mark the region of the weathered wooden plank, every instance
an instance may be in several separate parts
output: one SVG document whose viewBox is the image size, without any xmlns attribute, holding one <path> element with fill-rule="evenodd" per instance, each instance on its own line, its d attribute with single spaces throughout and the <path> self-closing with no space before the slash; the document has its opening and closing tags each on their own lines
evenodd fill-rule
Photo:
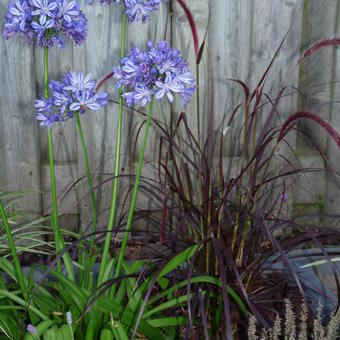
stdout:
<svg viewBox="0 0 340 340">
<path fill-rule="evenodd" d="M 70 190 L 76 180 L 77 169 L 77 165 L 73 164 L 67 164 L 67 166 L 61 163 L 55 165 L 56 184 L 58 205 L 58 214 L 76 214 L 78 211 L 77 204 L 78 206 L 78 198 L 76 194 L 75 190 Z M 49 164 L 43 161 L 41 168 L 41 178 L 42 186 L 47 189 L 43 193 L 43 211 L 50 214 L 52 205 L 51 200 L 50 178 L 49 169 Z"/>
<path fill-rule="evenodd" d="M 315 41 L 340 34 L 339 24 L 336 20 L 339 5 L 336 1 L 322 2 L 318 0 L 273 0 L 269 1 L 252 0 L 185 0 L 196 22 L 200 44 L 204 38 L 210 10 L 210 23 L 206 48 L 200 67 L 200 84 L 201 132 L 205 136 L 209 119 L 211 81 L 213 81 L 214 117 L 215 129 L 219 128 L 224 116 L 229 116 L 233 108 L 244 98 L 242 90 L 237 84 L 230 82 L 227 78 L 235 78 L 245 81 L 252 90 L 269 63 L 289 27 L 290 31 L 281 51 L 268 76 L 264 90 L 274 99 L 282 86 L 300 86 L 302 93 L 299 99 L 299 108 L 307 109 L 319 114 L 340 129 L 339 106 L 336 100 L 340 95 L 340 87 L 336 82 L 340 76 L 339 49 L 325 48 L 306 59 L 299 73 L 297 62 L 301 51 Z M 46 165 L 47 158 L 47 145 L 45 128 L 37 128 L 33 104 L 36 97 L 42 95 L 42 50 L 30 47 L 18 40 L 5 41 L 0 41 L 0 65 L 7 65 L 0 74 L 2 95 L 0 101 L 0 187 L 11 190 L 29 188 L 40 189 L 40 156 L 43 163 L 42 170 L 43 209 L 45 213 L 49 208 L 48 192 L 50 187 Z M 50 50 L 50 79 L 57 78 L 70 69 L 90 73 L 98 79 L 112 71 L 112 66 L 119 63 L 120 43 L 121 6 L 87 5 L 83 3 L 83 9 L 88 19 L 88 38 L 86 44 L 74 48 L 70 42 L 64 51 L 54 48 Z M 91 167 L 94 174 L 101 226 L 105 226 L 111 192 L 111 181 L 104 182 L 112 175 L 114 159 L 117 121 L 117 103 L 112 103 L 104 110 L 85 114 L 82 118 Z M 149 24 L 130 24 L 127 29 L 127 46 L 146 46 L 148 39 L 158 42 L 165 37 L 189 59 L 192 70 L 195 73 L 195 58 L 190 27 L 184 12 L 177 1 L 172 1 L 172 15 L 165 35 L 165 24 L 170 4 L 161 4 L 160 11 L 152 14 Z M 76 134 L 75 122 L 71 120 L 67 123 L 53 127 L 54 153 L 56 163 L 58 192 L 62 192 L 66 186 L 85 174 L 82 151 Z M 315 202 L 321 193 L 325 199 L 327 212 L 337 212 L 339 185 L 337 177 L 313 176 L 304 180 L 304 190 L 294 190 L 294 202 L 304 204 L 308 199 Z M 143 118 L 132 110 L 124 108 L 122 155 L 121 169 L 124 174 L 134 173 L 142 132 L 137 143 L 135 160 L 133 154 L 136 135 Z M 72 200 L 81 202 L 82 222 L 89 224 L 91 219 L 91 209 L 86 180 L 79 181 L 78 190 L 70 193 L 70 199 L 61 208 L 61 212 L 75 216 L 78 212 L 76 204 L 73 209 L 67 208 Z M 340 174 L 340 163 L 336 147 L 315 125 L 304 121 L 298 125 L 317 142 L 327 154 L 332 164 Z M 238 134 L 243 120 L 243 109 L 226 135 L 226 155 L 240 155 Z M 297 143 L 297 152 L 302 163 L 310 166 L 315 151 L 307 138 L 299 137 Z M 163 122 L 170 122 L 170 106 L 164 98 L 162 103 L 155 101 L 153 117 Z M 283 100 L 278 110 L 282 119 L 297 109 L 297 95 L 290 95 Z M 157 154 L 159 135 L 152 127 L 145 159 L 152 162 Z M 185 109 L 192 129 L 196 133 L 196 95 Z M 32 212 L 40 212 L 40 199 L 31 197 L 21 205 Z M 117 101 L 118 97 L 113 81 L 109 80 L 103 88 L 110 93 L 110 99 Z M 125 180 L 120 187 L 120 198 L 133 181 Z M 177 115 L 183 110 L 177 99 L 174 108 Z M 293 132 L 286 137 L 295 146 L 295 136 Z M 139 199 L 140 206 L 148 206 L 142 194 Z M 288 150 L 282 145 L 277 152 L 287 154 Z M 269 111 L 269 105 L 263 110 L 261 121 Z M 5 13 L 5 4 L 0 4 L 0 12 Z M 154 176 L 150 167 L 144 174 Z M 1 27 L 4 19 L 3 14 L 0 19 Z"/>
<path fill-rule="evenodd" d="M 340 182 L 339 178 L 340 172 L 340 153 L 339 148 L 335 145 L 333 141 L 330 140 L 327 153 L 331 166 L 333 167 L 337 174 L 329 174 L 327 178 L 327 187 L 325 195 L 325 200 L 326 204 L 325 209 L 327 213 L 335 214 L 339 214 L 340 198 Z M 340 75 L 340 49 L 338 48 L 333 49 L 332 92 L 330 108 L 330 115 L 329 119 L 333 126 L 340 132 L 340 107 L 339 103 L 340 93 L 340 87 L 339 83 Z M 340 22 L 339 15 L 340 7 L 338 3 L 338 12 L 335 30 L 335 35 L 340 36 Z"/>
<path fill-rule="evenodd" d="M 78 215 L 78 204 L 79 200 L 78 193 L 74 189 L 70 190 L 76 180 L 77 172 L 77 164 L 67 163 L 68 164 L 58 163 L 55 166 L 56 185 L 58 204 L 58 213 L 60 216 L 59 225 L 63 228 L 78 230 L 78 220 L 74 217 Z M 42 206 L 44 214 L 50 214 L 52 206 L 51 196 L 50 173 L 49 165 L 47 162 L 43 162 L 41 168 L 41 184 L 44 189 L 42 196 Z"/>
<path fill-rule="evenodd" d="M 280 118 L 276 120 L 274 125 L 279 126 L 289 115 L 297 110 L 298 98 L 293 89 L 297 87 L 299 82 L 299 77 L 298 60 L 300 55 L 302 14 L 303 10 L 301 1 L 295 0 L 284 0 L 264 1 L 253 1 L 252 18 L 252 31 L 250 49 L 250 76 L 249 80 L 250 86 L 253 91 L 269 66 L 271 61 L 285 36 L 287 34 L 279 53 L 275 59 L 272 66 L 269 71 L 265 81 L 264 92 L 274 101 L 282 87 L 287 87 L 278 107 L 278 111 Z M 272 107 L 272 106 L 263 95 L 263 102 L 269 103 L 260 111 L 259 122 L 259 131 Z M 295 139 L 293 135 L 289 135 L 289 144 L 294 148 L 295 146 Z M 285 153 L 286 151 L 283 143 L 280 147 L 280 152 Z"/>
<path fill-rule="evenodd" d="M 302 92 L 299 105 L 301 109 L 308 110 L 314 112 L 325 119 L 329 119 L 329 103 L 331 95 L 331 85 L 333 66 L 333 50 L 330 48 L 324 48 L 306 58 L 300 68 L 300 89 Z M 305 1 L 304 10 L 302 34 L 302 49 L 304 50 L 312 44 L 320 40 L 333 37 L 335 32 L 337 11 L 337 1 L 331 1 L 326 4 L 317 0 L 311 0 Z M 327 136 L 320 131 L 320 129 L 315 129 L 315 125 L 307 121 L 301 121 L 298 127 L 312 138 L 308 138 L 301 135 L 298 140 L 298 148 L 301 148 L 301 152 L 309 152 L 316 149 L 311 141 L 316 142 L 325 152 L 327 144 Z"/>
<path fill-rule="evenodd" d="M 332 90 L 333 70 L 334 52 L 332 48 L 326 48 L 316 52 L 304 60 L 303 64 L 300 68 L 300 89 L 302 93 L 299 98 L 299 109 L 311 111 L 317 114 L 326 120 L 330 120 L 330 104 Z M 323 3 L 316 0 L 305 1 L 304 8 L 302 35 L 302 51 L 312 44 L 320 40 L 334 36 L 336 28 L 337 6 L 337 2 L 327 2 L 327 6 Z M 329 141 L 325 132 L 316 127 L 314 123 L 305 120 L 299 122 L 298 127 L 304 134 L 298 135 L 297 142 L 297 152 L 304 157 L 308 155 L 316 157 L 320 157 L 315 144 L 321 148 L 322 152 L 327 153 L 327 149 Z M 331 176 L 327 177 L 326 173 L 321 173 L 317 180 L 310 182 L 308 187 L 304 187 L 310 192 L 309 196 L 315 198 L 319 196 L 326 200 L 327 212 L 338 213 L 338 208 L 334 199 L 334 195 L 337 196 L 337 190 Z M 331 145 L 329 151 L 334 150 Z M 295 199 L 295 203 L 299 203 L 298 199 Z M 315 184 L 322 184 L 322 186 Z"/>
<path fill-rule="evenodd" d="M 209 85 L 209 75 L 207 45 L 206 47 L 199 68 L 199 79 L 200 87 L 197 88 L 189 104 L 184 108 L 181 107 L 180 99 L 179 98 L 175 101 L 174 110 L 177 115 L 184 110 L 187 114 L 188 124 L 197 137 L 197 103 L 196 92 L 199 91 L 200 97 L 199 103 L 201 132 L 201 136 L 206 135 L 209 118 L 209 99 L 210 93 L 208 83 Z M 183 57 L 189 61 L 190 67 L 195 77 L 196 69 L 196 61 L 192 34 L 189 23 L 184 11 L 177 1 L 173 1 L 172 26 L 172 45 L 182 53 Z M 205 0 L 187 0 L 185 3 L 191 12 L 195 22 L 198 36 L 199 46 L 202 44 L 208 25 L 209 19 L 209 2 Z M 205 139 L 201 138 L 201 142 Z"/>
<path fill-rule="evenodd" d="M 281 98 L 277 109 L 278 117 L 276 116 L 271 124 L 272 127 L 279 127 L 289 115 L 297 110 L 298 104 L 298 98 L 293 89 L 298 86 L 299 78 L 298 60 L 300 55 L 302 14 L 302 2 L 297 0 L 273 1 L 260 1 L 254 0 L 252 4 L 252 25 L 250 42 L 249 83 L 252 92 L 256 87 L 268 68 L 282 42 L 282 46 L 271 67 L 265 79 L 261 104 L 265 104 L 258 113 L 257 134 L 258 136 L 272 108 L 272 103 L 264 96 L 266 95 L 274 102 L 281 89 L 287 87 Z M 289 146 L 285 143 L 281 143 L 275 150 L 275 157 L 271 160 L 270 168 L 273 174 L 278 175 L 292 170 L 291 164 L 280 157 L 284 157 L 293 161 L 295 157 L 293 151 L 295 147 L 295 134 L 291 133 L 287 138 Z M 284 194 L 287 198 L 283 201 L 284 213 L 287 217 L 291 213 L 294 182 L 294 177 L 281 177 L 271 184 L 276 186 L 272 193 L 274 198 Z M 266 148 L 266 154 L 269 156 L 276 141 Z"/>
<path fill-rule="evenodd" d="M 238 79 L 247 83 L 249 79 L 249 63 L 252 9 L 252 1 L 244 0 L 239 1 L 225 0 L 211 1 L 211 15 L 208 40 L 210 60 L 213 77 L 214 94 L 215 123 L 218 128 L 225 119 L 224 126 L 226 128 L 227 122 L 236 106 L 244 101 L 244 94 L 240 85 L 229 80 L 232 79 Z M 243 118 L 243 107 L 234 120 L 232 126 L 225 135 L 226 154 L 231 155 L 235 155 L 239 154 L 239 143 L 236 143 Z M 208 91 L 208 87 L 204 88 Z"/>
<path fill-rule="evenodd" d="M 0 59 L 1 69 L 0 76 L 1 86 L 0 109 L 0 188 L 7 190 L 22 190 L 29 189 L 40 190 L 40 176 L 38 135 L 37 124 L 34 112 L 35 88 L 35 83 L 33 77 L 33 71 L 34 67 L 33 60 L 32 48 L 21 39 L 13 38 L 7 41 L 1 37 L 0 42 Z M 20 203 L 19 207 L 27 211 L 35 213 L 40 213 L 40 199 L 39 195 L 31 195 Z M 4 22 L 4 14 L 7 10 L 7 2 L 0 2 L 0 26 L 2 29 Z"/>
</svg>

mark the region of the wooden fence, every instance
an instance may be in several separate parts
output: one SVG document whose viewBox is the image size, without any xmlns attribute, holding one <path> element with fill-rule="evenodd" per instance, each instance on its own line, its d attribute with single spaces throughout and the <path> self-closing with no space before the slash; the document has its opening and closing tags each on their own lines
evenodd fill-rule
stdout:
<svg viewBox="0 0 340 340">
<path fill-rule="evenodd" d="M 199 39 L 201 43 L 207 30 L 207 42 L 200 68 L 201 117 L 204 131 L 207 124 L 207 111 L 211 105 L 209 101 L 212 81 L 216 125 L 220 124 L 223 116 L 239 103 L 242 91 L 237 84 L 230 82 L 229 78 L 241 79 L 253 89 L 269 63 L 285 34 L 289 30 L 285 43 L 267 79 L 265 90 L 273 99 L 284 85 L 289 87 L 291 94 L 281 103 L 279 110 L 282 117 L 286 117 L 298 108 L 305 108 L 321 115 L 339 129 L 340 125 L 340 87 L 337 81 L 340 77 L 340 49 L 327 47 L 311 56 L 300 69 L 297 63 L 301 51 L 314 41 L 340 35 L 340 2 L 332 0 L 185 0 L 197 23 Z M 0 188 L 6 190 L 36 189 L 42 191 L 43 195 L 33 195 L 23 201 L 22 206 L 28 211 L 39 214 L 48 212 L 51 207 L 46 132 L 36 122 L 33 104 L 35 99 L 43 94 L 42 83 L 43 50 L 26 44 L 20 39 L 0 40 L 0 89 Z M 71 69 L 92 74 L 94 78 L 99 79 L 109 73 L 119 60 L 121 15 L 118 6 L 87 5 L 84 0 L 81 7 L 88 19 L 88 41 L 82 46 L 67 45 L 64 51 L 54 48 L 50 51 L 49 75 L 51 79 L 57 79 L 66 71 Z M 74 121 L 53 127 L 54 152 L 58 193 L 61 202 L 59 212 L 67 216 L 67 224 L 77 225 L 79 218 L 84 222 L 89 222 L 90 205 L 86 184 L 82 179 L 85 173 Z M 82 118 L 93 172 L 97 183 L 105 183 L 95 188 L 103 225 L 109 204 L 116 132 L 117 104 L 110 104 L 106 109 L 86 115 Z M 193 70 L 195 65 L 191 32 L 184 12 L 176 0 L 172 0 L 160 7 L 147 24 L 130 24 L 127 30 L 127 46 L 145 46 L 148 40 L 159 41 L 165 37 L 189 59 Z M 299 189 L 292 190 L 294 207 L 317 203 L 323 198 L 327 212 L 337 213 L 340 202 L 339 183 L 336 177 L 318 174 L 300 178 Z M 123 141 L 124 159 L 121 167 L 126 174 L 134 171 L 133 144 L 141 117 L 125 109 Z M 333 167 L 340 173 L 340 154 L 333 143 L 313 125 L 301 122 L 303 128 L 318 141 Z M 297 137 L 296 149 L 302 164 L 309 166 L 325 166 L 306 138 Z M 230 157 L 237 156 L 239 147 L 234 146 L 239 126 L 228 132 L 227 143 L 230 147 Z M 163 121 L 170 121 L 169 105 L 156 103 L 155 116 Z M 146 156 L 148 160 L 154 159 L 159 137 L 155 131 L 151 136 Z M 187 108 L 190 124 L 195 125 L 195 108 L 192 102 Z M 0 25 L 3 26 L 7 3 L 3 0 L 0 4 Z M 117 94 L 113 87 L 113 81 L 105 86 L 112 100 L 117 100 Z M 77 180 L 81 179 L 75 190 L 67 191 Z M 296 136 L 289 134 L 293 144 Z"/>
</svg>

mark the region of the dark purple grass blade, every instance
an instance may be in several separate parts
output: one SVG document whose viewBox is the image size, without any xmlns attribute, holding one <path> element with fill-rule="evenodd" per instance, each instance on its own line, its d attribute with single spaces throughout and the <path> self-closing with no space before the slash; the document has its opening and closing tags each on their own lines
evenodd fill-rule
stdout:
<svg viewBox="0 0 340 340">
<path fill-rule="evenodd" d="M 291 263 L 288 257 L 284 251 L 282 247 L 276 239 L 272 234 L 269 229 L 267 222 L 263 216 L 262 218 L 262 222 L 261 226 L 263 226 L 265 231 L 266 231 L 268 237 L 274 248 L 275 249 L 277 249 L 281 256 L 288 269 L 294 278 L 295 281 L 297 285 L 304 300 L 305 301 L 307 301 L 306 298 L 303 288 L 296 272 L 291 264 Z"/>
<path fill-rule="evenodd" d="M 100 80 L 95 88 L 95 91 L 98 92 L 101 87 L 102 85 L 103 87 L 103 84 L 111 78 L 112 78 L 112 77 L 114 73 L 112 72 L 108 74 L 104 77 L 104 78 Z"/>
<path fill-rule="evenodd" d="M 204 49 L 207 37 L 210 21 L 211 16 L 210 7 L 209 5 L 209 13 L 207 25 L 203 41 L 198 51 L 197 57 L 196 60 L 196 64 L 199 65 L 201 61 L 203 54 Z"/>
<path fill-rule="evenodd" d="M 204 332 L 205 338 L 207 340 L 209 340 L 208 325 L 206 317 L 206 313 L 205 302 L 202 293 L 202 289 L 200 288 L 199 287 L 198 292 L 200 307 L 200 313 L 201 315 Z"/>
<path fill-rule="evenodd" d="M 197 30 L 196 26 L 195 21 L 192 14 L 190 10 L 186 4 L 184 0 L 177 0 L 180 5 L 185 13 L 191 29 L 194 46 L 195 56 L 196 56 L 196 60 L 198 59 L 199 47 L 198 37 Z"/>
<path fill-rule="evenodd" d="M 143 127 L 146 122 L 145 119 L 139 126 L 139 128 L 138 128 L 134 144 L 133 153 L 133 160 L 135 160 L 137 146 L 139 135 L 140 134 Z"/>
<path fill-rule="evenodd" d="M 223 306 L 225 318 L 227 339 L 232 340 L 232 327 L 230 311 L 230 306 L 229 299 L 227 291 L 227 286 L 228 286 L 227 282 L 225 265 L 224 262 L 219 245 L 216 239 L 212 237 L 212 243 L 215 253 L 217 257 L 222 285 L 222 290 Z"/>
<path fill-rule="evenodd" d="M 339 150 L 340 150 L 340 135 L 328 122 L 317 115 L 311 112 L 305 111 L 300 111 L 290 116 L 285 122 L 281 128 L 278 138 L 278 142 L 279 142 L 283 139 L 296 123 L 298 120 L 303 119 L 308 119 L 313 121 L 323 128 L 333 140 L 336 144 Z"/>
<path fill-rule="evenodd" d="M 230 126 L 237 112 L 242 105 L 242 103 L 240 103 L 240 105 L 239 103 L 233 111 L 229 119 L 227 126 Z"/>
<path fill-rule="evenodd" d="M 261 87 L 267 76 L 278 55 L 282 48 L 285 41 L 292 26 L 291 25 L 285 34 L 279 46 L 276 51 L 267 68 L 261 78 L 257 85 L 257 88 Z M 255 91 L 254 91 L 251 98 L 252 98 L 256 95 Z"/>
<path fill-rule="evenodd" d="M 245 96 L 245 101 L 248 102 L 249 96 L 250 91 L 249 90 L 248 86 L 242 81 L 238 79 L 229 78 L 230 81 L 235 82 L 241 85 L 243 89 Z"/>
<path fill-rule="evenodd" d="M 298 64 L 302 63 L 302 61 L 316 51 L 317 51 L 325 47 L 334 46 L 340 45 L 340 37 L 337 37 L 333 38 L 320 41 L 314 44 L 306 50 L 300 59 L 299 58 Z"/>
<path fill-rule="evenodd" d="M 167 214 L 168 196 L 168 192 L 169 190 L 167 186 L 165 188 L 164 195 L 162 212 L 162 216 L 160 228 L 160 243 L 163 244 L 164 240 L 164 235 L 165 225 Z"/>
<path fill-rule="evenodd" d="M 190 297 L 191 291 L 191 279 L 193 274 L 194 266 L 197 255 L 197 253 L 195 253 L 190 260 L 188 271 L 187 282 L 188 280 L 187 289 L 187 298 L 188 318 L 188 333 L 194 332 L 193 324 L 192 311 L 192 306 Z"/>
<path fill-rule="evenodd" d="M 327 259 L 328 263 L 331 267 L 332 272 L 333 274 L 337 289 L 337 294 L 338 296 L 336 309 L 334 313 L 335 314 L 337 313 L 339 308 L 340 302 L 340 287 L 338 275 L 336 268 L 333 262 L 332 262 L 328 253 L 323 246 L 318 238 L 316 237 L 314 232 L 310 230 L 308 230 L 308 234 L 312 237 L 314 241 L 317 245 L 321 251 L 323 255 Z"/>
<path fill-rule="evenodd" d="M 260 145 L 263 141 L 267 133 L 271 123 L 273 119 L 277 109 L 279 103 L 283 93 L 286 88 L 282 88 L 277 96 L 270 112 L 262 129 L 256 146 L 255 149 L 256 151 Z"/>
</svg>

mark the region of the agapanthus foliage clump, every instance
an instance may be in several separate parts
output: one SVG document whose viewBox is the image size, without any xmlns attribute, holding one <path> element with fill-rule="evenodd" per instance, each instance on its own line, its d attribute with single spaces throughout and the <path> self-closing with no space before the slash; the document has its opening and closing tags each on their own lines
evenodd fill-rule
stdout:
<svg viewBox="0 0 340 340">
<path fill-rule="evenodd" d="M 3 32 L 3 36 L 8 39 L 16 35 L 24 36 L 29 42 L 41 47 L 51 47 L 55 44 L 59 47 L 65 47 L 65 38 L 70 37 L 76 44 L 80 44 L 84 42 L 86 38 L 87 26 L 87 21 L 85 16 L 80 9 L 80 4 L 75 0 L 11 0 L 8 5 L 8 10 L 5 19 L 5 23 Z"/>
<path fill-rule="evenodd" d="M 123 87 L 123 96 L 129 106 L 141 104 L 142 106 L 151 101 L 151 97 L 154 95 L 156 99 L 161 99 L 165 94 L 171 103 L 173 102 L 173 94 L 178 93 L 181 97 L 183 106 L 188 103 L 196 87 L 195 81 L 189 68 L 188 62 L 182 58 L 179 51 L 171 47 L 166 41 L 163 41 L 154 46 L 152 42 L 148 42 L 148 49 L 142 50 L 136 47 L 131 49 L 128 55 L 120 60 L 120 66 L 113 68 L 114 73 L 113 77 L 117 80 L 117 88 Z"/>
<path fill-rule="evenodd" d="M 49 126 L 53 123 L 59 121 L 64 121 L 73 117 L 75 112 L 82 114 L 88 109 L 93 110 L 98 110 L 105 106 L 108 102 L 108 94 L 104 92 L 96 93 L 95 91 L 96 81 L 91 79 L 91 75 L 84 76 L 83 73 L 76 73 L 72 71 L 64 75 L 61 82 L 53 80 L 49 83 L 49 88 L 51 95 L 49 98 L 37 99 L 35 102 L 35 106 L 37 110 L 37 120 L 41 121 L 40 125 L 44 125 Z"/>
<path fill-rule="evenodd" d="M 138 21 L 145 23 L 148 19 L 151 13 L 158 10 L 161 1 L 165 2 L 168 0 L 121 0 L 123 1 L 117 0 L 100 0 L 100 4 L 107 5 L 113 3 L 118 4 L 122 2 L 125 8 L 125 13 L 129 22 Z M 88 0 L 87 3 L 93 3 L 95 0 Z"/>
</svg>

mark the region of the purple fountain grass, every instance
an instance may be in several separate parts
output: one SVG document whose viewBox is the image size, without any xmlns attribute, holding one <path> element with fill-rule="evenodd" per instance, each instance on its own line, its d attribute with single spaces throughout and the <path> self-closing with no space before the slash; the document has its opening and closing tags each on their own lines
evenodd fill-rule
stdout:
<svg viewBox="0 0 340 340">
<path fill-rule="evenodd" d="M 340 37 L 336 37 L 334 38 L 328 39 L 317 42 L 307 49 L 299 60 L 298 63 L 299 64 L 303 62 L 303 60 L 309 56 L 316 51 L 317 51 L 325 47 L 335 46 L 340 45 Z"/>
<path fill-rule="evenodd" d="M 184 11 L 186 16 L 189 23 L 192 34 L 193 41 L 194 45 L 194 49 L 196 58 L 197 60 L 199 53 L 199 48 L 198 35 L 196 26 L 195 21 L 191 12 L 189 8 L 186 4 L 184 0 L 178 0 L 178 2 Z"/>
<path fill-rule="evenodd" d="M 295 113 L 290 116 L 289 117 L 282 126 L 280 130 L 278 138 L 278 142 L 280 142 L 288 133 L 300 119 L 307 119 L 311 120 L 316 123 L 320 126 L 327 132 L 330 137 L 336 144 L 339 150 L 340 150 L 340 135 L 330 124 L 330 123 L 323 119 L 319 116 L 314 113 L 306 111 L 301 111 L 296 113 Z"/>
</svg>

